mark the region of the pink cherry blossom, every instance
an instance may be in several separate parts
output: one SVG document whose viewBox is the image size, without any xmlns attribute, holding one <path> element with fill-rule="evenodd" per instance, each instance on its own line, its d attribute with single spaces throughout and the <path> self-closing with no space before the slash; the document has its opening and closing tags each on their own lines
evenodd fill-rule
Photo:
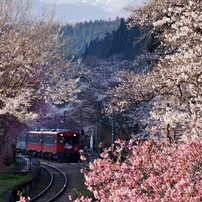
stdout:
<svg viewBox="0 0 202 202">
<path fill-rule="evenodd" d="M 190 138 L 188 142 L 181 142 L 177 144 L 171 144 L 167 141 L 155 141 L 151 140 L 143 141 L 138 141 L 133 145 L 128 148 L 128 142 L 118 140 L 116 143 L 118 150 L 110 148 L 105 150 L 104 153 L 108 153 L 112 152 L 113 154 L 101 159 L 97 159 L 92 163 L 90 163 L 90 171 L 85 171 L 84 174 L 86 182 L 85 183 L 90 191 L 92 191 L 96 200 L 105 202 L 120 201 L 170 201 L 200 201 L 202 193 L 201 180 L 202 174 L 202 165 L 201 161 L 202 149 L 202 137 L 200 141 Z"/>
</svg>

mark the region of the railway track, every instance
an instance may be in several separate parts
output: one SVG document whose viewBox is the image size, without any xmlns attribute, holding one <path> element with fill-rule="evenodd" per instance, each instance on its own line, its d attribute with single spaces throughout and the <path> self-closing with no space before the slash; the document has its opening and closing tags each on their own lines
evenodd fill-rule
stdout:
<svg viewBox="0 0 202 202">
<path fill-rule="evenodd" d="M 41 163 L 41 167 L 48 175 L 49 181 L 47 185 L 38 193 L 31 197 L 31 201 L 33 202 L 35 201 L 40 202 L 44 202 L 44 201 L 48 202 L 52 202 L 53 201 L 61 195 L 66 188 L 68 183 L 68 181 L 65 173 L 61 170 L 60 169 L 46 163 Z M 47 180 L 47 175 L 46 177 L 46 182 Z"/>
<path fill-rule="evenodd" d="M 85 161 L 78 163 L 72 163 L 56 161 L 55 160 L 36 158 L 40 161 L 41 165 L 41 170 L 40 175 L 37 180 L 34 187 L 27 192 L 26 191 L 25 198 L 30 197 L 32 202 L 36 201 L 37 202 L 57 201 L 58 202 L 70 202 L 69 197 L 71 195 L 75 195 L 75 194 L 77 187 L 83 186 L 84 182 L 84 178 L 80 172 L 82 168 L 89 170 L 89 162 L 85 162 Z M 48 187 L 50 183 L 51 185 L 51 181 L 53 181 L 53 183 L 60 183 L 60 185 L 52 185 L 49 189 Z M 51 176 L 50 171 L 54 177 L 54 180 L 49 179 Z M 92 161 L 97 158 L 99 157 L 95 155 L 91 160 Z M 61 170 L 63 174 L 59 174 L 57 170 Z M 68 186 L 63 183 L 68 180 Z M 57 168 L 56 169 L 56 170 L 52 168 L 53 167 Z M 64 190 L 62 191 L 58 190 L 60 189 Z M 55 195 L 54 199 L 53 195 Z M 50 172 L 46 171 L 49 170 Z"/>
</svg>

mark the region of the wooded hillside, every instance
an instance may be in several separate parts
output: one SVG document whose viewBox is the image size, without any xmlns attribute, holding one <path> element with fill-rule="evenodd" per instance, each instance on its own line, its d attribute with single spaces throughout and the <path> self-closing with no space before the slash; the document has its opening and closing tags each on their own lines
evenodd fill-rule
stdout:
<svg viewBox="0 0 202 202">
<path fill-rule="evenodd" d="M 128 29 L 126 20 L 122 18 L 117 17 L 114 21 L 110 20 L 109 21 L 99 20 L 86 22 L 78 22 L 75 26 L 68 24 L 63 27 L 62 30 L 63 35 L 62 40 L 66 40 L 63 47 L 63 53 L 67 59 L 73 59 L 84 58 L 90 55 L 96 56 L 96 57 L 109 60 L 110 58 L 114 59 L 115 54 L 117 59 L 122 60 L 132 60 L 137 55 L 143 52 L 146 48 L 150 50 L 152 45 L 148 43 L 148 40 L 139 40 L 142 35 L 142 30 L 140 30 L 138 26 L 135 26 L 129 29 Z"/>
<path fill-rule="evenodd" d="M 117 30 L 113 30 L 112 33 L 106 32 L 105 37 L 100 39 L 98 37 L 90 42 L 89 46 L 87 47 L 83 56 L 86 57 L 89 55 L 93 55 L 99 58 L 104 59 L 109 59 L 110 57 L 111 56 L 116 55 L 116 58 L 122 60 L 130 60 L 134 59 L 135 55 L 139 54 L 145 50 L 145 45 L 146 40 L 142 40 L 140 43 L 140 38 L 142 34 L 141 31 L 138 26 L 134 26 L 133 28 L 129 29 L 127 27 L 127 23 L 122 17 L 121 22 L 119 27 Z"/>
<path fill-rule="evenodd" d="M 63 47 L 63 51 L 67 59 L 69 59 L 73 57 L 76 59 L 80 57 L 84 54 L 86 48 L 90 43 L 92 41 L 96 39 L 102 39 L 105 37 L 106 33 L 110 33 L 114 30 L 116 30 L 119 28 L 121 19 L 118 17 L 114 20 L 105 21 L 103 20 L 98 20 L 92 21 L 86 22 L 88 21 L 76 23 L 75 25 L 68 24 L 64 26 L 63 27 L 61 31 L 63 34 L 62 40 L 66 40 L 66 41 Z"/>
</svg>

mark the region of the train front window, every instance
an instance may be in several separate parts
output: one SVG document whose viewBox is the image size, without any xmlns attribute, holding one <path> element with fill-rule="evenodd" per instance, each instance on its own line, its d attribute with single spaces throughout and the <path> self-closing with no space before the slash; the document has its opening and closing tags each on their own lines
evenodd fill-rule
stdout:
<svg viewBox="0 0 202 202">
<path fill-rule="evenodd" d="M 78 134 L 73 134 L 72 137 L 72 144 L 79 144 L 79 138 Z"/>
<path fill-rule="evenodd" d="M 65 143 L 71 144 L 71 137 L 67 136 L 65 138 Z"/>
</svg>

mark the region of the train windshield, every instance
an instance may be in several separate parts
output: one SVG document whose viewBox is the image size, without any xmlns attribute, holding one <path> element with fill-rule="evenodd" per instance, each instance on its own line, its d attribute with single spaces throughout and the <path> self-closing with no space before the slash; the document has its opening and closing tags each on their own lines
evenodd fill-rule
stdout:
<svg viewBox="0 0 202 202">
<path fill-rule="evenodd" d="M 79 135 L 77 134 L 73 134 L 72 137 L 72 144 L 79 144 Z"/>
<path fill-rule="evenodd" d="M 72 144 L 72 145 L 77 144 L 79 144 L 79 135 L 77 134 L 72 134 L 72 136 L 66 136 L 65 139 L 65 143 Z"/>
<path fill-rule="evenodd" d="M 65 143 L 71 144 L 71 137 L 67 136 L 65 138 Z"/>
</svg>

